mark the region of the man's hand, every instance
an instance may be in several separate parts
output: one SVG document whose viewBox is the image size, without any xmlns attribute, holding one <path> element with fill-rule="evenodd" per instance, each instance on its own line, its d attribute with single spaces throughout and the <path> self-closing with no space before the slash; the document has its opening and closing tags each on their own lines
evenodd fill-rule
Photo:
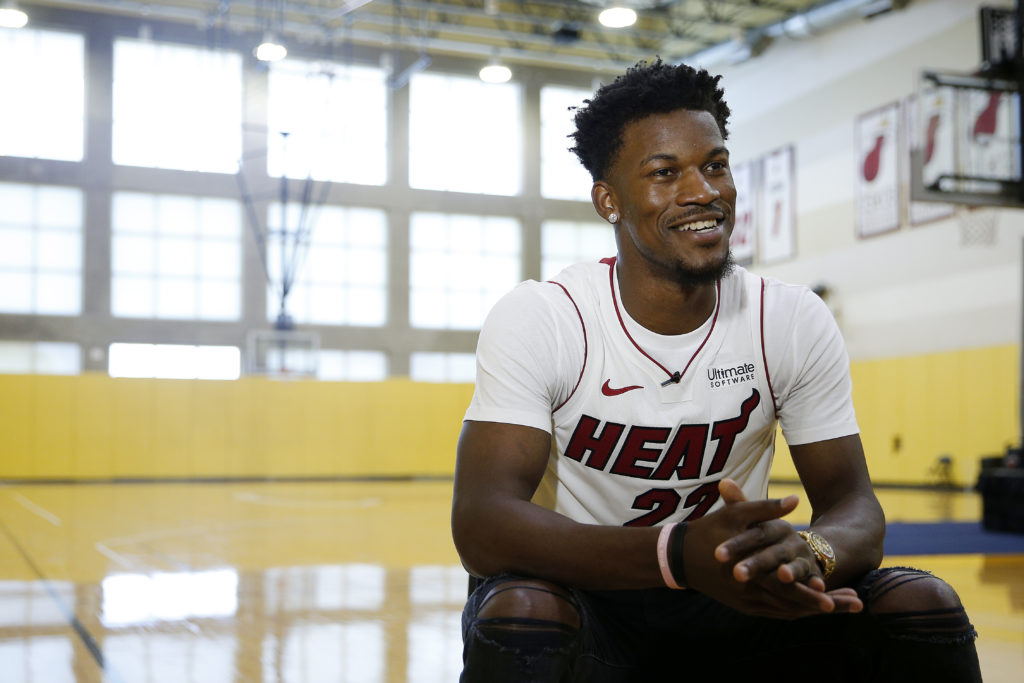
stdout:
<svg viewBox="0 0 1024 683">
<path fill-rule="evenodd" d="M 719 488 L 725 507 L 689 524 L 684 551 L 688 580 L 691 586 L 742 612 L 787 619 L 833 612 L 857 612 L 863 608 L 853 589 L 844 587 L 828 592 L 813 554 L 791 525 L 781 519 L 798 505 L 798 496 L 760 501 L 747 501 L 737 483 L 727 479 L 722 481 Z"/>
</svg>

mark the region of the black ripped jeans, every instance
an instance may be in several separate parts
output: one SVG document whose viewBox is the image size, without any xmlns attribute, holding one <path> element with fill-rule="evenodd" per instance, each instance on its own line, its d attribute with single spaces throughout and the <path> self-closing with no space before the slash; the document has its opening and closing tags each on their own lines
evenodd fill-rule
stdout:
<svg viewBox="0 0 1024 683">
<path fill-rule="evenodd" d="M 476 616 L 486 597 L 502 582 L 522 577 L 495 577 L 482 582 L 470 596 L 463 614 L 464 664 L 461 683 L 543 682 L 562 683 L 613 683 L 663 681 L 773 681 L 886 682 L 973 683 L 982 680 L 974 642 L 976 634 L 954 592 L 939 578 L 912 568 L 888 568 L 868 573 L 856 587 L 867 609 L 859 614 L 824 615 L 788 621 L 745 615 L 692 590 L 581 591 L 569 589 L 581 618 L 578 630 L 524 620 L 481 619 Z M 932 582 L 949 590 L 944 604 L 934 604 Z M 875 604 L 886 611 L 873 613 Z"/>
</svg>

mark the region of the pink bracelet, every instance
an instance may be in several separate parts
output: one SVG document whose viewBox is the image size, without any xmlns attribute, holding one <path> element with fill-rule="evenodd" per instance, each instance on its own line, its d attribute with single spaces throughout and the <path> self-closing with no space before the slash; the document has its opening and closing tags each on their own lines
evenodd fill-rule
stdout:
<svg viewBox="0 0 1024 683">
<path fill-rule="evenodd" d="M 658 561 L 660 570 L 663 580 L 668 587 L 674 589 L 682 589 L 683 587 L 676 582 L 673 576 L 669 565 L 667 549 L 670 536 L 677 523 L 671 523 L 663 526 L 658 537 L 657 548 Z"/>
</svg>

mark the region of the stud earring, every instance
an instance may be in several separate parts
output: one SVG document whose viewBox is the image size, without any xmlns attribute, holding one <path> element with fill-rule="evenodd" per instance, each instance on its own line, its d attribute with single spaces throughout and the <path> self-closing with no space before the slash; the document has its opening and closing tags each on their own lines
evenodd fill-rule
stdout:
<svg viewBox="0 0 1024 683">
<path fill-rule="evenodd" d="M 617 223 L 618 219 L 618 217 L 617 213 L 613 213 L 609 214 L 608 219 L 609 223 L 613 224 Z"/>
</svg>

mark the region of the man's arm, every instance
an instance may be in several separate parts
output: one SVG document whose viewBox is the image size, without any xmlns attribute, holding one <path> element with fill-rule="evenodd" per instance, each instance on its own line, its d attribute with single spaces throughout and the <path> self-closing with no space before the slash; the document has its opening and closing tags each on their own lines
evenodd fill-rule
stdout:
<svg viewBox="0 0 1024 683">
<path fill-rule="evenodd" d="M 811 529 L 822 535 L 832 546 L 836 555 L 836 569 L 827 582 L 829 587 L 847 585 L 868 571 L 877 567 L 881 560 L 885 525 L 883 513 L 871 486 L 859 434 L 791 447 L 791 454 L 812 507 Z M 723 543 L 715 552 L 719 561 L 735 561 L 733 572 L 738 580 L 788 584 L 801 583 L 824 586 L 821 571 L 807 545 L 788 524 L 781 521 L 759 525 Z"/>
<path fill-rule="evenodd" d="M 655 551 L 659 530 L 655 528 L 629 528 L 579 524 L 559 514 L 532 503 L 531 499 L 545 471 L 552 438 L 547 432 L 534 428 L 502 423 L 465 421 L 459 441 L 453 501 L 452 524 L 454 542 L 467 570 L 476 575 L 487 576 L 505 572 L 516 573 L 583 588 L 643 588 L 663 585 Z"/>
<path fill-rule="evenodd" d="M 550 447 L 550 434 L 535 428 L 499 423 L 466 421 L 459 442 L 452 516 L 453 537 L 465 567 L 480 577 L 506 572 L 530 576 L 581 588 L 604 589 L 637 589 L 664 585 L 657 560 L 656 545 L 660 529 L 579 524 L 530 501 L 544 473 Z M 733 579 L 731 563 L 717 563 L 712 554 L 716 546 L 758 523 L 769 523 L 790 512 L 796 504 L 795 496 L 782 500 L 736 502 L 689 524 L 684 543 L 687 576 L 694 587 L 737 609 L 787 618 L 842 609 L 842 602 L 802 584 L 782 587 L 783 599 L 764 600 L 765 590 Z"/>
<path fill-rule="evenodd" d="M 836 553 L 836 570 L 828 581 L 829 585 L 844 585 L 856 580 L 865 573 L 878 567 L 882 558 L 885 523 L 883 511 L 876 497 L 870 480 L 860 437 L 855 435 L 809 444 L 790 447 L 793 460 L 812 507 L 811 528 L 829 541 Z"/>
</svg>

